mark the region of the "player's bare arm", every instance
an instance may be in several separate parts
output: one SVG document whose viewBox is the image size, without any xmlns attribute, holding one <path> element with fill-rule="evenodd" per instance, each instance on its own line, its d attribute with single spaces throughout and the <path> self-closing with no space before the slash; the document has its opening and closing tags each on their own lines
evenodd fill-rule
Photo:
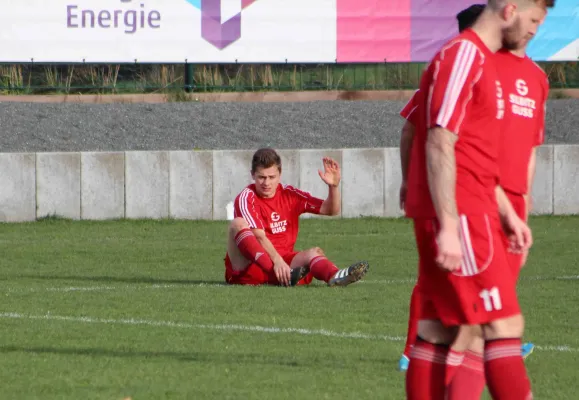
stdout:
<svg viewBox="0 0 579 400">
<path fill-rule="evenodd" d="M 455 196 L 456 176 L 455 144 L 458 138 L 455 134 L 441 127 L 437 127 L 429 130 L 426 146 L 427 170 L 428 183 L 432 200 L 440 226 L 440 231 L 438 235 L 438 249 L 437 262 L 442 269 L 453 271 L 460 267 L 462 252 L 459 237 L 459 221 Z"/>
<path fill-rule="evenodd" d="M 271 242 L 267 237 L 265 231 L 261 229 L 251 229 L 254 235 L 270 257 L 274 265 L 273 269 L 280 284 L 285 285 L 289 285 L 290 281 L 291 270 L 289 266 L 277 251 Z"/>
<path fill-rule="evenodd" d="M 504 191 L 500 186 L 497 186 L 495 192 L 503 229 L 509 238 L 511 246 L 510 251 L 517 252 L 523 252 L 528 250 L 532 244 L 532 236 L 531 231 L 527 224 L 522 220 L 520 219 Z"/>
<path fill-rule="evenodd" d="M 411 150 L 415 132 L 415 127 L 410 121 L 406 121 L 402 129 L 400 144 L 400 156 L 401 162 L 402 180 L 399 197 L 400 208 L 403 209 L 406 197 L 407 186 L 408 170 L 409 167 Z"/>
<path fill-rule="evenodd" d="M 320 209 L 320 215 L 334 216 L 339 214 L 341 207 L 341 195 L 339 190 L 339 186 L 341 178 L 341 172 L 339 164 L 334 160 L 326 156 L 323 160 L 324 171 L 318 170 L 319 176 L 328 186 L 328 196 L 324 201 Z"/>
<path fill-rule="evenodd" d="M 458 215 L 456 203 L 455 189 L 456 181 L 456 169 L 455 146 L 458 136 L 448 130 L 438 127 L 429 130 L 426 146 L 428 182 L 433 202 L 442 230 L 451 229 L 453 230 L 458 229 Z"/>
</svg>

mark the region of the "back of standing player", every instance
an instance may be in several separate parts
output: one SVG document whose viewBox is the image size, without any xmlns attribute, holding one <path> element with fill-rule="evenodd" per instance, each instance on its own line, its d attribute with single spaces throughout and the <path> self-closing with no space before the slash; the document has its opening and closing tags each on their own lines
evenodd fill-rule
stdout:
<svg viewBox="0 0 579 400">
<path fill-rule="evenodd" d="M 532 394 L 520 352 L 523 321 L 516 295 L 515 280 L 509 273 L 502 235 L 501 223 L 515 235 L 512 244 L 519 251 L 528 248 L 531 242 L 530 231 L 524 222 L 517 216 L 507 198 L 500 195 L 498 159 L 501 124 L 505 110 L 503 93 L 493 60 L 494 53 L 503 46 L 511 48 L 528 33 L 537 31 L 536 16 L 544 14 L 545 3 L 529 0 L 497 1 L 491 0 L 476 24 L 445 45 L 435 57 L 423 77 L 415 138 L 418 158 L 413 158 L 408 180 L 417 180 L 416 184 L 409 184 L 405 203 L 413 219 L 419 253 L 423 295 L 417 341 L 412 353 L 406 383 L 408 399 L 430 398 L 442 399 L 456 366 L 460 365 L 463 355 L 449 349 L 460 326 L 469 326 L 485 338 L 485 372 L 492 398 L 528 399 Z M 511 372 L 509 377 L 502 373 L 506 368 Z"/>
</svg>

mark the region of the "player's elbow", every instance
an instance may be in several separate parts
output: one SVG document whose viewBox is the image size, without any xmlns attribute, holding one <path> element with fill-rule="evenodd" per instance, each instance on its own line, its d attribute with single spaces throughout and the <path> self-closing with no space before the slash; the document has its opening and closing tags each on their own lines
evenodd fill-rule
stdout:
<svg viewBox="0 0 579 400">
<path fill-rule="evenodd" d="M 338 206 L 337 208 L 330 210 L 328 214 L 326 215 L 331 216 L 336 216 L 340 214 L 340 209 Z"/>
<path fill-rule="evenodd" d="M 341 210 L 341 206 L 339 202 L 335 203 L 336 204 L 325 201 L 322 205 L 320 209 L 320 213 L 321 215 L 330 216 L 335 216 L 339 215 Z"/>
<path fill-rule="evenodd" d="M 433 152 L 442 153 L 449 153 L 454 151 L 454 147 L 457 139 L 458 139 L 457 135 L 443 128 L 437 127 L 429 130 L 426 143 L 426 149 L 427 153 Z"/>
</svg>

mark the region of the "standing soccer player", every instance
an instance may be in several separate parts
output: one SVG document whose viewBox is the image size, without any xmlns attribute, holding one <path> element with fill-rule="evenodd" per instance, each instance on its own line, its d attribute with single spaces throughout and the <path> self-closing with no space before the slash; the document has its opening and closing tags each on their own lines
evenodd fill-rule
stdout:
<svg viewBox="0 0 579 400">
<path fill-rule="evenodd" d="M 544 123 L 546 102 L 549 89 L 548 79 L 543 70 L 526 55 L 526 49 L 531 37 L 527 37 L 516 49 L 510 50 L 501 49 L 496 54 L 496 60 L 501 67 L 498 71 L 500 80 L 505 89 L 514 88 L 511 92 L 527 82 L 531 82 L 530 99 L 520 99 L 516 94 L 506 93 L 508 101 L 515 102 L 511 107 L 507 107 L 503 124 L 504 133 L 501 137 L 501 149 L 499 159 L 501 186 L 521 219 L 527 221 L 532 204 L 530 193 L 535 170 L 536 147 L 544 142 Z M 416 122 L 417 92 L 399 114 L 406 120 L 401 134 L 400 153 L 402 165 L 402 183 L 400 191 L 400 206 L 403 210 L 407 187 L 407 180 L 411 149 Z M 404 371 L 408 369 L 410 351 L 415 341 L 420 305 L 419 297 L 420 293 L 418 285 L 414 286 L 411 297 L 406 344 L 398 365 L 399 370 Z M 485 8 L 485 4 L 475 4 L 463 10 L 457 14 L 459 33 L 471 27 Z M 518 253 L 508 251 L 507 255 L 511 266 L 517 276 L 526 259 L 528 252 Z M 471 366 L 478 375 L 482 374 L 482 354 L 467 352 L 465 356 L 466 360 L 462 365 Z M 521 349 L 524 359 L 535 349 L 533 343 L 524 343 Z M 518 103 L 528 103 L 530 110 L 520 110 Z M 546 7 L 554 7 L 554 1 L 546 2 Z"/>
<path fill-rule="evenodd" d="M 254 182 L 241 191 L 234 200 L 234 218 L 229 227 L 227 251 L 225 259 L 225 281 L 231 284 L 250 285 L 274 285 L 293 286 L 297 284 L 309 284 L 315 278 L 325 282 L 330 286 L 346 286 L 359 280 L 364 276 L 370 266 L 363 260 L 343 269 L 339 269 L 328 259 L 320 248 L 316 247 L 303 251 L 295 251 L 294 247 L 298 235 L 300 214 L 308 213 L 322 215 L 338 215 L 341 208 L 341 198 L 339 188 L 341 174 L 339 164 L 330 158 L 323 158 L 324 171 L 318 171 L 320 178 L 328 187 L 328 196 L 325 200 L 314 197 L 309 193 L 280 183 L 282 169 L 281 158 L 274 149 L 264 148 L 256 151 L 252 159 L 251 172 Z"/>
<path fill-rule="evenodd" d="M 535 170 L 536 147 L 544 142 L 545 111 L 549 88 L 548 78 L 542 69 L 535 64 L 526 54 L 527 46 L 532 37 L 529 33 L 514 50 L 502 49 L 495 55 L 495 61 L 500 67 L 498 71 L 505 98 L 506 106 L 501 137 L 498 163 L 501 186 L 518 216 L 526 223 L 531 204 L 530 192 Z M 464 355 L 464 359 L 448 388 L 448 400 L 462 400 L 479 399 L 484 389 L 485 383 L 483 354 L 484 346 L 481 341 L 475 340 Z M 507 250 L 507 259 L 516 280 L 519 276 L 520 270 L 524 264 L 528 253 L 515 252 Z M 484 10 L 484 5 L 475 5 L 461 12 L 457 17 L 464 25 L 473 23 L 471 17 L 476 19 L 476 12 L 472 12 L 472 8 Z M 531 342 L 522 344 L 522 357 L 526 358 L 533 350 L 534 346 Z M 546 1 L 545 6 L 554 7 L 554 1 Z M 508 249 L 508 238 L 503 236 L 505 245 Z"/>
<path fill-rule="evenodd" d="M 533 397 L 520 351 L 523 321 L 516 295 L 515 280 L 509 269 L 502 237 L 501 222 L 511 235 L 509 245 L 519 251 L 527 249 L 531 242 L 530 230 L 518 216 L 499 186 L 498 155 L 502 120 L 505 112 L 505 100 L 493 60 L 494 53 L 502 47 L 512 48 L 528 34 L 533 34 L 545 11 L 545 1 L 521 0 L 507 1 L 491 0 L 477 23 L 444 46 L 434 58 L 422 78 L 414 149 L 419 157 L 413 157 L 408 179 L 418 181 L 408 186 L 406 206 L 411 206 L 420 261 L 421 306 L 417 340 L 412 352 L 406 382 L 407 394 L 410 399 L 444 399 L 447 382 L 464 357 L 460 352 L 448 350 L 460 327 L 472 329 L 472 335 L 479 335 L 485 339 L 485 372 L 492 398 L 525 400 Z"/>
</svg>

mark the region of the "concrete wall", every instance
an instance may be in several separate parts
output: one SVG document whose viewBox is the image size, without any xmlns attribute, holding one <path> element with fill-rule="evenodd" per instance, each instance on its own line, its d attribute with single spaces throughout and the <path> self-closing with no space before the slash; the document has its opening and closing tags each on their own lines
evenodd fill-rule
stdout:
<svg viewBox="0 0 579 400">
<path fill-rule="evenodd" d="M 4 153 L 0 155 L 0 222 L 28 221 L 49 215 L 55 215 L 76 219 L 161 218 L 222 220 L 226 218 L 226 206 L 251 181 L 250 170 L 252 151 L 132 151 L 128 152 L 38 153 Z M 362 216 L 397 217 L 402 215 L 398 205 L 398 194 L 401 178 L 398 148 L 374 148 L 368 149 L 289 150 L 280 151 L 283 165 L 282 181 L 300 188 L 320 197 L 326 197 L 327 189 L 318 175 L 318 170 L 323 170 L 322 157 L 334 157 L 342 166 L 342 213 L 336 218 L 353 218 Z M 532 193 L 534 201 L 533 214 L 579 214 L 579 145 L 546 145 L 539 148 L 537 155 L 537 168 Z"/>
</svg>

